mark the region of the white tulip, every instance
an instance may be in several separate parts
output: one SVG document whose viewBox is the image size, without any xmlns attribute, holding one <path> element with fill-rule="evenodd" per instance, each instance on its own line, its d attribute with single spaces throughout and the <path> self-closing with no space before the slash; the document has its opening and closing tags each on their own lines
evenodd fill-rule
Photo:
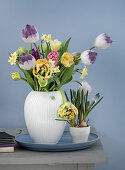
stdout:
<svg viewBox="0 0 125 170">
<path fill-rule="evenodd" d="M 86 65 L 90 65 L 94 63 L 96 59 L 97 53 L 91 50 L 87 50 L 83 52 L 82 52 L 80 57 L 83 64 Z"/>
<path fill-rule="evenodd" d="M 109 47 L 111 45 L 112 41 L 109 36 L 105 33 L 103 33 L 98 36 L 96 38 L 94 45 L 97 49 L 102 50 L 100 49 L 105 49 Z"/>
</svg>

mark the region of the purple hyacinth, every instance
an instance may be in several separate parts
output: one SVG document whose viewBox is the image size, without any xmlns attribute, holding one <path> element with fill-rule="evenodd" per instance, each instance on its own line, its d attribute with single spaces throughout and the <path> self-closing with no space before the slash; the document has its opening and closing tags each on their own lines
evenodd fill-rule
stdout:
<svg viewBox="0 0 125 170">
<path fill-rule="evenodd" d="M 32 69 L 35 64 L 36 60 L 34 57 L 34 56 L 31 55 L 26 53 L 23 53 L 21 57 L 20 58 L 19 64 L 20 68 L 25 69 L 23 70 L 28 70 Z"/>
<path fill-rule="evenodd" d="M 109 36 L 105 33 L 102 34 L 101 33 L 98 37 L 97 35 L 94 46 L 98 49 L 101 50 L 101 49 L 105 49 L 109 47 L 111 45 L 112 41 Z"/>
<path fill-rule="evenodd" d="M 36 60 L 40 59 L 40 57 L 38 51 L 39 50 L 35 50 L 33 47 L 32 52 L 32 56 L 34 56 Z"/>
<path fill-rule="evenodd" d="M 83 54 L 82 52 L 80 57 L 83 64 L 88 65 L 94 64 L 94 63 L 96 59 L 97 53 L 91 50 L 88 50 L 84 51 Z"/>
<path fill-rule="evenodd" d="M 25 43 L 30 43 L 28 44 L 35 43 L 39 40 L 39 35 L 35 27 L 27 24 L 25 28 L 25 29 L 22 30 L 22 38 Z"/>
</svg>

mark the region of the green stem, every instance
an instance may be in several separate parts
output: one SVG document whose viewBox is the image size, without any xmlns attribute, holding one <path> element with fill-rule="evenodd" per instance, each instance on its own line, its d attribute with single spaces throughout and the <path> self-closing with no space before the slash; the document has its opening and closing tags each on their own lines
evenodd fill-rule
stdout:
<svg viewBox="0 0 125 170">
<path fill-rule="evenodd" d="M 95 46 L 94 46 L 89 49 L 90 50 L 91 50 L 95 48 Z"/>
<path fill-rule="evenodd" d="M 63 101 L 63 105 L 66 101 L 65 100 L 65 97 L 61 88 L 59 86 L 58 89 L 60 92 L 62 96 Z"/>
<path fill-rule="evenodd" d="M 28 81 L 24 78 L 22 76 L 21 79 L 25 81 L 26 82 Z"/>
<path fill-rule="evenodd" d="M 80 71 L 76 70 L 76 72 L 79 72 L 77 73 L 82 74 Z"/>
<path fill-rule="evenodd" d="M 67 68 L 65 67 L 61 74 L 60 74 L 59 78 L 61 78 L 64 73 L 65 72 Z"/>
<path fill-rule="evenodd" d="M 39 91 L 37 78 L 35 76 L 34 79 L 36 86 L 36 91 Z"/>
<path fill-rule="evenodd" d="M 31 55 L 32 53 L 32 42 L 30 45 Z"/>
<path fill-rule="evenodd" d="M 77 83 L 82 86 L 82 84 L 78 81 L 76 80 L 72 80 L 72 81 Z"/>
<path fill-rule="evenodd" d="M 35 42 L 34 45 L 38 52 L 40 58 L 41 58 L 40 49 L 39 50 Z"/>
</svg>

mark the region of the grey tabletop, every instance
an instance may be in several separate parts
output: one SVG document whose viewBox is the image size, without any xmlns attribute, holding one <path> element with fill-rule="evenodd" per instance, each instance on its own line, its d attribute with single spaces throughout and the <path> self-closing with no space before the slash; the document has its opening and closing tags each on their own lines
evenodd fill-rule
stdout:
<svg viewBox="0 0 125 170">
<path fill-rule="evenodd" d="M 50 165 L 59 164 L 88 164 L 103 163 L 107 161 L 107 158 L 100 140 L 90 148 L 82 150 L 69 152 L 41 152 L 26 150 L 16 145 L 14 153 L 0 153 L 0 164 L 46 164 Z M 0 128 L 0 131 L 5 131 L 9 133 L 10 134 L 15 135 L 19 133 L 21 129 L 23 134 L 27 132 L 27 130 L 23 128 L 4 128 Z M 91 128 L 91 132 L 94 132 L 95 134 L 95 129 L 93 128 Z"/>
</svg>

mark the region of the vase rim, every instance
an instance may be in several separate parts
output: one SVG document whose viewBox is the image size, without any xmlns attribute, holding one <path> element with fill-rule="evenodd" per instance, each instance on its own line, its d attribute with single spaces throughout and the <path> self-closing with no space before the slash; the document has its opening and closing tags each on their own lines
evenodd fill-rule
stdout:
<svg viewBox="0 0 125 170">
<path fill-rule="evenodd" d="M 47 92 L 43 91 L 36 91 L 32 90 L 31 92 L 40 93 L 50 93 L 59 92 L 59 90 L 55 91 L 51 91 Z"/>
<path fill-rule="evenodd" d="M 71 127 L 70 125 L 70 128 L 75 128 L 79 129 L 86 128 L 90 128 L 90 126 L 84 127 Z"/>
</svg>

